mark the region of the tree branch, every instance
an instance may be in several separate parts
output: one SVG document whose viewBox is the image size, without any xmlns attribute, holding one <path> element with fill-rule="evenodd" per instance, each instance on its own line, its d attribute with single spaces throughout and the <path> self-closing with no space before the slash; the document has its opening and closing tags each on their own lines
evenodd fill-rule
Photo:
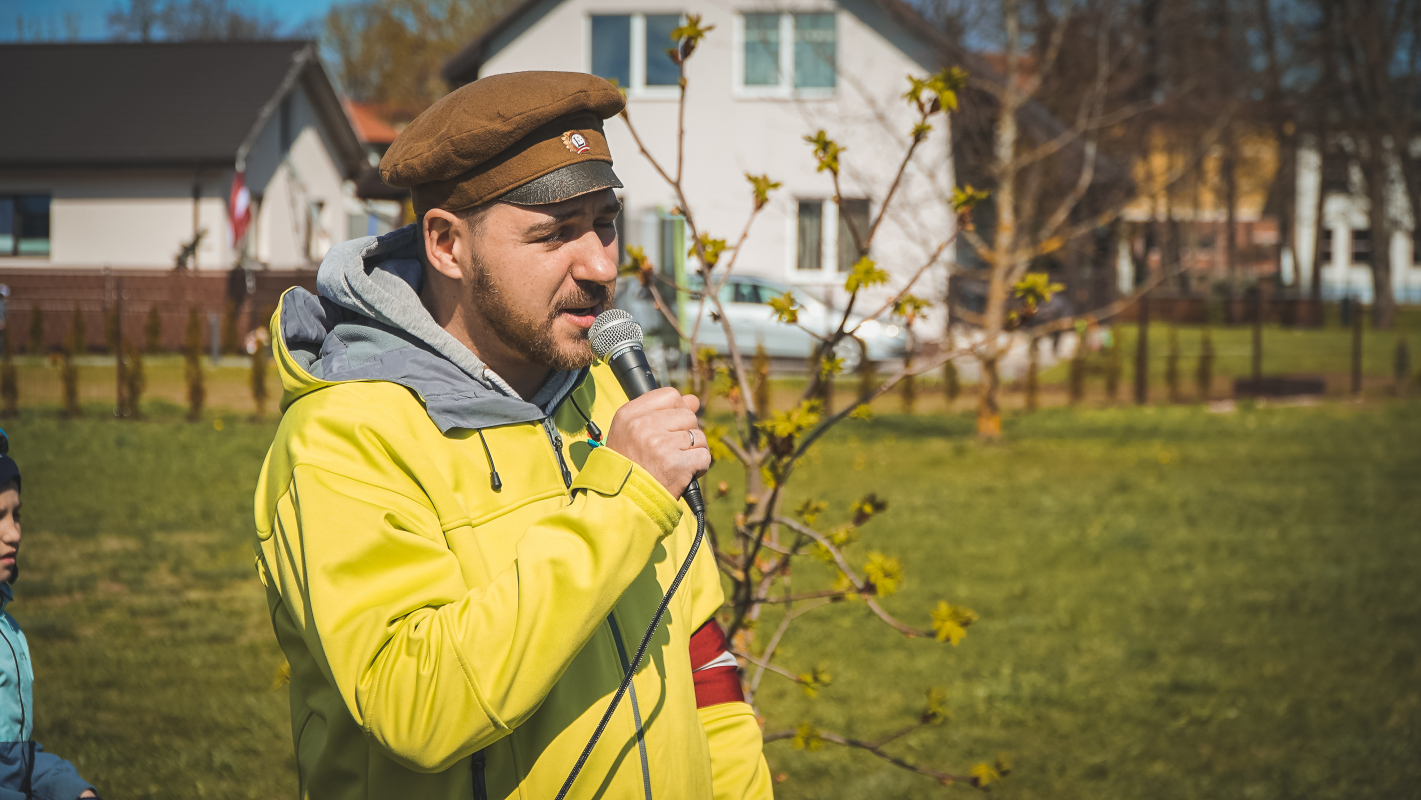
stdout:
<svg viewBox="0 0 1421 800">
<path fill-rule="evenodd" d="M 986 791 L 986 787 L 981 786 L 978 778 L 974 776 L 963 776 L 935 770 L 912 763 L 884 751 L 882 745 L 851 738 L 827 731 L 817 731 L 817 735 L 825 741 L 852 748 L 865 750 L 890 763 L 905 770 L 931 777 L 944 784 L 961 783 Z M 783 731 L 766 732 L 762 738 L 765 743 L 794 738 L 798 733 L 793 730 L 781 730 Z"/>
</svg>

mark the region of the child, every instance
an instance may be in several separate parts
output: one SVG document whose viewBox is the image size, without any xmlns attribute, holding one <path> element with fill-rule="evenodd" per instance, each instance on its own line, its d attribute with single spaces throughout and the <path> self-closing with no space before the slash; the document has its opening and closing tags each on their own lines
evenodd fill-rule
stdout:
<svg viewBox="0 0 1421 800">
<path fill-rule="evenodd" d="M 0 638 L 6 646 L 0 648 L 0 800 L 72 800 L 98 797 L 92 786 L 78 775 L 72 764 L 47 752 L 30 738 L 33 725 L 32 697 L 33 673 L 27 641 L 18 624 L 4 609 L 13 598 L 12 585 L 18 575 L 17 557 L 21 538 L 20 513 L 20 475 L 17 465 L 8 455 L 9 444 L 6 434 L 0 429 Z"/>
</svg>

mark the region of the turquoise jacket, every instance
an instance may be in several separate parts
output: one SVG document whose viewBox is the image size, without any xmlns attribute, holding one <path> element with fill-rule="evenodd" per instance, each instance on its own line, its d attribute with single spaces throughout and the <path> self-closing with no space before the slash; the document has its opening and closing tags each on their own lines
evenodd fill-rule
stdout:
<svg viewBox="0 0 1421 800">
<path fill-rule="evenodd" d="M 92 786 L 80 777 L 71 763 L 48 752 L 30 738 L 33 730 L 33 670 L 26 638 L 17 622 L 5 609 L 13 598 L 11 584 L 0 582 L 0 637 L 8 647 L 0 648 L 0 800 L 74 800 Z"/>
</svg>

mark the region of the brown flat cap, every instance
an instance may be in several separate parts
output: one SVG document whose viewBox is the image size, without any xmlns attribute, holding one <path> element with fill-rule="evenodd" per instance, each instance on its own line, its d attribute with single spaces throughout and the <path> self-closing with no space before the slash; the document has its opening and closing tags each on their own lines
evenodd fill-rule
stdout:
<svg viewBox="0 0 1421 800">
<path fill-rule="evenodd" d="M 622 95 L 608 80 L 582 73 L 547 72 L 524 72 L 496 75 L 474 81 L 443 97 L 409 124 L 395 140 L 381 162 L 381 176 L 390 186 L 410 188 L 416 214 L 438 207 L 455 212 L 498 198 L 529 204 L 556 202 L 597 189 L 622 186 L 611 169 L 611 155 L 603 131 L 603 120 L 620 112 L 626 104 Z"/>
</svg>

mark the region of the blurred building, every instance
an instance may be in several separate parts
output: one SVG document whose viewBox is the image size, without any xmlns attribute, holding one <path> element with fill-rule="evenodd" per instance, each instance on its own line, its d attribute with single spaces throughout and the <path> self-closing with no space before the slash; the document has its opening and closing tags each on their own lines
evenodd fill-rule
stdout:
<svg viewBox="0 0 1421 800">
<path fill-rule="evenodd" d="M 716 28 L 687 63 L 689 91 L 685 115 L 684 191 L 701 233 L 735 242 L 752 210 L 752 193 L 745 174 L 765 174 L 782 184 L 758 219 L 735 265 L 736 272 L 765 278 L 841 308 L 845 273 L 860 256 L 844 220 L 865 234 L 881 208 L 907 144 L 916 114 L 902 98 L 909 75 L 929 75 L 948 65 L 965 65 L 976 75 L 970 55 L 956 51 L 912 7 L 897 0 L 850 0 L 821 3 L 798 12 L 773 3 L 704 6 L 702 23 Z M 646 0 L 633 10 L 612 0 L 527 0 L 449 60 L 444 77 L 455 86 L 489 75 L 535 69 L 589 72 L 614 80 L 627 91 L 629 116 L 643 143 L 667 170 L 675 172 L 679 69 L 665 52 L 687 6 L 678 0 Z M 872 248 L 871 256 L 902 285 L 955 230 L 948 199 L 955 183 L 948 119 L 938 116 L 928 142 L 916 153 Z M 689 244 L 674 191 L 641 154 L 626 121 L 614 117 L 605 126 L 624 188 L 623 242 L 644 248 L 654 264 L 671 273 L 683 269 Z M 829 172 L 820 172 L 805 137 L 822 129 L 844 146 L 841 207 L 832 202 L 834 188 Z M 952 250 L 916 286 L 917 293 L 941 301 Z M 940 334 L 941 321 L 920 326 L 928 336 Z"/>
<path fill-rule="evenodd" d="M 238 260 L 230 234 L 228 202 L 238 161 L 245 160 L 245 183 L 252 201 L 250 256 L 262 265 L 289 269 L 318 262 L 331 241 L 343 239 L 342 183 L 357 176 L 366 158 L 311 42 L 285 42 L 38 44 L 0 45 L 0 73 L 24 78 L 0 82 L 0 103 L 9 122 L 0 127 L 0 226 L 10 223 L 9 210 L 20 230 L 0 227 L 3 267 L 171 267 L 180 252 L 201 236 L 187 263 L 194 269 L 230 269 Z"/>
<path fill-rule="evenodd" d="M 1296 296 L 1309 296 L 1315 268 L 1320 268 L 1320 299 L 1329 301 L 1350 297 L 1372 303 L 1374 243 L 1368 213 L 1369 202 L 1360 172 L 1347 161 L 1348 142 L 1334 141 L 1325 166 L 1314 143 L 1305 144 L 1298 151 L 1291 241 L 1282 241 L 1278 179 L 1280 156 L 1277 138 L 1262 126 L 1239 125 L 1233 155 L 1233 272 L 1229 268 L 1229 198 L 1222 145 L 1195 153 L 1203 134 L 1197 126 L 1156 127 L 1145 156 L 1133 168 L 1140 194 L 1125 212 L 1133 233 L 1122 245 L 1121 291 L 1127 291 L 1147 273 L 1180 265 L 1190 267 L 1185 279 L 1167 283 L 1161 294 L 1168 295 L 1171 288 L 1197 294 L 1212 286 L 1243 288 L 1265 278 Z M 1390 217 L 1398 223 L 1385 246 L 1390 247 L 1393 294 L 1399 303 L 1421 303 L 1421 253 L 1411 232 L 1411 213 L 1404 189 L 1397 180 L 1390 193 Z M 1322 230 L 1317 231 L 1320 201 Z"/>
<path fill-rule="evenodd" d="M 190 306 L 219 314 L 225 305 L 261 307 L 320 261 L 329 245 L 348 236 L 349 220 L 345 204 L 369 159 L 310 41 L 258 42 L 0 44 L 0 102 L 5 121 L 0 126 L 0 281 L 12 288 L 10 329 L 26 325 L 30 308 L 45 310 L 51 348 L 61 339 L 66 316 L 76 308 L 89 317 L 90 346 L 103 342 L 103 320 L 120 279 L 131 302 L 125 316 L 159 307 L 166 316 L 185 317 Z M 243 239 L 232 240 L 234 184 L 240 173 L 249 195 L 250 216 Z M 165 328 L 181 329 L 181 321 L 168 320 Z"/>
<path fill-rule="evenodd" d="M 367 162 L 355 180 L 347 202 L 348 228 L 345 238 L 356 238 L 369 235 L 382 235 L 411 221 L 413 214 L 408 202 L 410 195 L 408 190 L 389 186 L 379 177 L 379 162 L 404 126 L 415 114 L 407 110 L 391 108 L 385 104 L 347 100 L 344 106 L 365 152 Z"/>
<path fill-rule="evenodd" d="M 1394 222 L 1389 242 L 1375 240 L 1368 215 L 1370 205 L 1361 172 L 1344 158 L 1330 157 L 1325 161 L 1315 146 L 1301 148 L 1298 158 L 1298 254 L 1283 266 L 1289 273 L 1285 281 L 1296 275 L 1302 286 L 1310 285 L 1313 269 L 1320 269 L 1320 281 L 1323 299 L 1334 300 L 1349 297 L 1372 303 L 1374 290 L 1371 272 L 1375 250 L 1384 246 L 1390 248 L 1393 293 L 1398 303 L 1421 303 L 1421 248 L 1417 242 L 1415 214 L 1399 179 L 1389 189 L 1389 215 Z M 1321 198 L 1321 235 L 1316 237 L 1319 194 Z M 1412 142 L 1413 151 L 1421 150 L 1421 138 Z M 1347 150 L 1346 142 L 1338 142 L 1336 150 Z M 1293 261 L 1297 264 L 1296 272 L 1291 271 Z"/>
</svg>

